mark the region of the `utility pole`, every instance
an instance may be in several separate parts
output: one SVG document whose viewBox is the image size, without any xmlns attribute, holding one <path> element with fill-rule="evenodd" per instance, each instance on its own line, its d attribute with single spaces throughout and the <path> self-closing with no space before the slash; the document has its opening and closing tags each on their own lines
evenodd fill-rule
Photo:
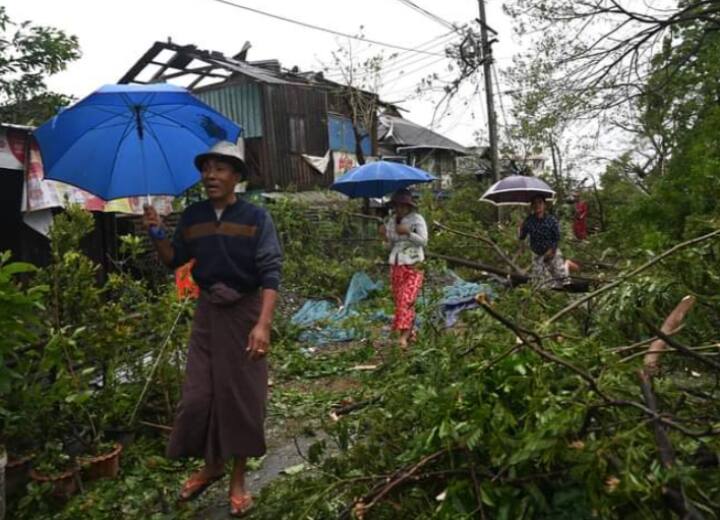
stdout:
<svg viewBox="0 0 720 520">
<path fill-rule="evenodd" d="M 492 81 L 492 66 L 493 62 L 492 51 L 492 44 L 494 41 L 489 40 L 488 31 L 498 34 L 486 24 L 485 0 L 478 0 L 482 53 L 488 120 L 490 147 L 491 165 L 493 177 L 493 182 L 497 182 L 500 178 L 498 143 L 497 130 L 497 121 L 494 106 L 494 99 Z"/>
</svg>

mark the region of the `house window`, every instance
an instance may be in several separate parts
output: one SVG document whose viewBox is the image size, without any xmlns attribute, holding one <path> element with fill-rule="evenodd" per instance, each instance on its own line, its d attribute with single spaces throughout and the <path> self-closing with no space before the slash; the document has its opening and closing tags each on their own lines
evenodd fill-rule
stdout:
<svg viewBox="0 0 720 520">
<path fill-rule="evenodd" d="M 295 115 L 291 115 L 289 118 L 289 128 L 290 132 L 289 147 L 291 152 L 301 153 L 305 152 L 307 148 L 306 137 L 306 122 L 304 117 Z"/>
</svg>

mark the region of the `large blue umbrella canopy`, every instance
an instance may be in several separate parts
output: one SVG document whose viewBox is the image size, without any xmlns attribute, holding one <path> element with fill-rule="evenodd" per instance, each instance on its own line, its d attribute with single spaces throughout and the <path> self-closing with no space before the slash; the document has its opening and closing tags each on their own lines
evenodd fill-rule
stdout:
<svg viewBox="0 0 720 520">
<path fill-rule="evenodd" d="M 70 184 L 94 194 L 105 200 L 144 195 L 179 195 L 201 179 L 194 165 L 193 159 L 198 154 L 206 151 L 219 140 L 237 141 L 242 131 L 239 126 L 193 96 L 184 88 L 167 84 L 144 85 L 106 85 L 58 114 L 34 131 L 39 145 L 46 178 Z"/>
<path fill-rule="evenodd" d="M 361 197 L 370 198 L 382 197 L 397 190 L 414 184 L 431 182 L 438 179 L 430 174 L 418 168 L 412 167 L 404 164 L 386 161 L 375 161 L 351 169 L 335 181 L 330 188 L 353 198 Z"/>
<path fill-rule="evenodd" d="M 526 176 L 514 175 L 504 178 L 492 185 L 482 196 L 480 200 L 488 202 L 498 206 L 507 205 L 527 205 L 537 196 L 541 196 L 545 199 L 552 200 L 555 196 L 555 192 L 552 188 L 539 178 Z"/>
</svg>

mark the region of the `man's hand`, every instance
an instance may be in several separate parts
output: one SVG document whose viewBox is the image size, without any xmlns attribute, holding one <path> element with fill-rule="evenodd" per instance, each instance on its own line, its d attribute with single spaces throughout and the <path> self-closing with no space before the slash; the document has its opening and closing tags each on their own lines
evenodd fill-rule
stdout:
<svg viewBox="0 0 720 520">
<path fill-rule="evenodd" d="M 143 223 L 147 232 L 152 227 L 163 228 L 164 226 L 162 220 L 154 207 L 146 203 L 143 208 Z"/>
<path fill-rule="evenodd" d="M 266 356 L 269 349 L 270 343 L 271 327 L 270 323 L 264 323 L 258 322 L 253 328 L 249 336 L 247 350 L 250 354 L 251 360 L 257 360 Z"/>
<path fill-rule="evenodd" d="M 404 224 L 397 224 L 395 230 L 398 235 L 408 235 L 410 232 L 410 227 Z"/>
</svg>

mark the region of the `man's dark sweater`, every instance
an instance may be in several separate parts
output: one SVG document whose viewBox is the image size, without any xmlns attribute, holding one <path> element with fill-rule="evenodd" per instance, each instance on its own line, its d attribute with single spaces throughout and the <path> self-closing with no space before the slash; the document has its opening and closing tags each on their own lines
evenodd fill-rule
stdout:
<svg viewBox="0 0 720 520">
<path fill-rule="evenodd" d="M 172 241 L 174 249 L 173 267 L 179 267 L 194 258 L 196 262 L 192 271 L 193 278 L 201 289 L 207 290 L 216 283 L 220 282 L 242 293 L 254 292 L 260 288 L 278 290 L 282 263 L 282 252 L 271 217 L 267 211 L 248 202 L 239 199 L 234 203 L 226 207 L 219 218 L 210 201 L 206 200 L 191 205 L 183 211 Z"/>
</svg>

